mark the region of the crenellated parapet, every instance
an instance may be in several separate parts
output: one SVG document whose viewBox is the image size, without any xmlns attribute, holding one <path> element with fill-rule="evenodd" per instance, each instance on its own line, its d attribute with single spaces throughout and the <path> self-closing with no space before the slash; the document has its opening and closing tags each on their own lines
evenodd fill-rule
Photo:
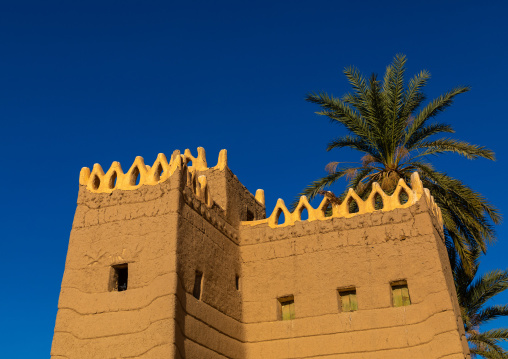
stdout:
<svg viewBox="0 0 508 359">
<path fill-rule="evenodd" d="M 138 156 L 125 174 L 119 162 L 114 161 L 105 174 L 100 164 L 95 164 L 90 172 L 88 167 L 81 168 L 79 184 L 85 186 L 88 191 L 96 193 L 110 193 L 117 189 L 124 190 L 134 190 L 144 185 L 154 185 L 167 181 L 178 169 L 185 177 L 184 181 L 198 199 L 209 208 L 213 207 L 214 202 L 211 195 L 206 176 L 199 173 L 209 169 L 204 148 L 198 147 L 197 156 L 193 156 L 190 150 L 186 149 L 183 154 L 179 150 L 175 150 L 168 161 L 165 155 L 160 152 L 152 166 L 146 165 L 142 157 Z M 441 210 L 436 204 L 428 189 L 424 188 L 417 172 L 411 175 L 411 186 L 407 185 L 404 180 L 400 179 L 395 190 L 391 195 L 387 195 L 376 182 L 372 184 L 372 190 L 368 198 L 364 200 L 351 188 L 340 204 L 334 202 L 330 197 L 325 195 L 319 206 L 315 210 L 310 204 L 306 196 L 301 197 L 297 206 L 293 212 L 289 211 L 282 199 L 278 199 L 271 215 L 265 219 L 253 221 L 243 221 L 242 224 L 251 226 L 265 224 L 272 228 L 290 226 L 302 220 L 302 212 L 307 209 L 308 215 L 308 221 L 323 220 L 340 217 L 349 218 L 357 215 L 379 211 L 385 212 L 400 208 L 406 208 L 413 205 L 422 198 L 427 202 L 440 226 L 442 226 L 442 219 Z M 220 151 L 217 164 L 213 169 L 224 170 L 227 166 L 227 151 L 224 149 Z M 257 190 L 254 197 L 260 204 L 265 205 L 264 190 Z M 284 214 L 284 222 L 279 224 L 279 217 Z M 352 202 L 356 202 L 356 206 L 352 206 Z M 356 211 L 350 211 L 354 207 Z"/>
<path fill-rule="evenodd" d="M 358 196 L 354 190 L 350 188 L 344 199 L 340 204 L 332 203 L 331 199 L 327 196 L 324 197 L 319 206 L 315 209 L 311 206 L 306 196 L 301 197 L 297 206 L 292 213 L 288 210 L 283 200 L 279 198 L 271 215 L 265 219 L 254 221 L 243 221 L 242 224 L 253 226 L 261 224 L 267 224 L 272 228 L 289 226 L 295 224 L 295 222 L 302 221 L 302 212 L 307 209 L 308 215 L 308 221 L 323 220 L 340 217 L 349 218 L 357 215 L 379 211 L 387 212 L 399 208 L 406 208 L 413 205 L 422 198 L 426 201 L 438 223 L 442 228 L 442 218 L 441 211 L 435 202 L 433 197 L 428 189 L 424 188 L 417 171 L 411 175 L 411 187 L 408 186 L 403 179 L 400 179 L 396 188 L 392 195 L 387 195 L 381 188 L 378 183 L 373 183 L 371 192 L 368 198 L 364 200 Z M 356 203 L 357 211 L 351 212 L 352 202 Z M 278 223 L 280 215 L 284 213 L 284 223 Z M 327 215 L 327 211 L 331 206 L 331 215 Z"/>
<path fill-rule="evenodd" d="M 110 193 L 115 190 L 119 189 L 124 190 L 134 190 L 144 185 L 155 185 L 163 182 L 169 179 L 177 169 L 187 168 L 188 178 L 189 185 L 193 183 L 196 189 L 195 183 L 199 182 L 200 186 L 206 183 L 206 179 L 202 179 L 196 178 L 196 172 L 209 170 L 206 159 L 206 154 L 204 148 L 200 147 L 197 150 L 198 154 L 195 158 L 187 148 L 182 155 L 179 150 L 174 151 L 169 161 L 164 154 L 160 153 L 156 159 L 152 166 L 145 165 L 143 157 L 138 156 L 125 174 L 119 162 L 114 161 L 106 173 L 99 164 L 94 164 L 92 171 L 87 167 L 83 167 L 80 173 L 79 181 L 80 185 L 86 186 L 87 190 L 96 193 Z M 227 151 L 224 149 L 220 151 L 217 165 L 213 168 L 221 170 L 227 167 Z"/>
</svg>

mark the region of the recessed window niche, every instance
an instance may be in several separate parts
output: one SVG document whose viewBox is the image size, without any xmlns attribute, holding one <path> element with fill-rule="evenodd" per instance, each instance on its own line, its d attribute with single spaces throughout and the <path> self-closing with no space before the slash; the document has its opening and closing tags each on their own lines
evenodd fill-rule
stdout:
<svg viewBox="0 0 508 359">
<path fill-rule="evenodd" d="M 407 306 L 411 304 L 407 282 L 404 280 L 391 283 L 392 301 L 393 306 L 396 307 Z"/>
<path fill-rule="evenodd" d="M 358 309 L 358 303 L 357 299 L 356 290 L 355 288 L 349 288 L 345 289 L 342 289 L 338 290 L 339 304 L 341 312 L 348 312 L 357 311 Z"/>
<path fill-rule="evenodd" d="M 201 300 L 202 290 L 202 285 L 203 273 L 200 271 L 196 271 L 195 274 L 195 278 L 193 290 L 193 295 L 196 299 Z"/>
<path fill-rule="evenodd" d="M 283 321 L 287 320 L 291 320 L 295 319 L 295 308 L 294 297 L 295 296 L 291 295 L 290 296 L 286 296 L 284 297 L 278 298 L 279 306 L 279 319 Z"/>
<path fill-rule="evenodd" d="M 123 291 L 127 290 L 128 280 L 128 265 L 126 262 L 125 264 L 115 265 L 111 267 L 110 282 L 109 287 L 109 291 Z"/>
</svg>

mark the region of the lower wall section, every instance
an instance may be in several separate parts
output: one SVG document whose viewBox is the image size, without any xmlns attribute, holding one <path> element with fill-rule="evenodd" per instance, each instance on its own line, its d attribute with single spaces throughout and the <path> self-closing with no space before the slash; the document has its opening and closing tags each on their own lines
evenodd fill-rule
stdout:
<svg viewBox="0 0 508 359">
<path fill-rule="evenodd" d="M 333 343 L 333 338 L 329 340 L 322 340 L 323 336 L 299 343 L 293 346 L 286 346 L 282 345 L 275 351 L 266 350 L 262 351 L 258 350 L 250 350 L 251 346 L 247 344 L 247 358 L 292 358 L 296 359 L 311 358 L 326 358 L 349 359 L 390 359 L 399 358 L 422 359 L 427 359 L 431 358 L 436 359 L 465 359 L 461 349 L 453 353 L 443 353 L 442 347 L 449 347 L 449 343 L 456 340 L 456 334 L 452 332 L 445 332 L 434 337 L 431 342 L 413 347 L 398 348 L 383 350 L 365 351 L 349 352 L 345 351 L 341 352 L 342 346 L 337 343 Z M 336 349 L 337 353 L 326 353 L 318 354 L 320 345 L 322 347 L 327 346 L 328 349 Z M 308 350 L 302 351 L 302 349 L 312 347 L 315 349 L 314 354 L 309 354 Z M 439 350 L 442 354 L 436 356 Z"/>
<path fill-rule="evenodd" d="M 176 297 L 170 290 L 176 286 L 176 273 L 167 273 L 154 279 L 145 287 L 122 292 L 96 293 L 89 293 L 81 292 L 75 288 L 63 288 L 60 300 L 61 306 L 58 311 L 52 348 L 52 359 L 84 359 L 151 358 L 155 359 L 164 358 L 174 358 L 175 321 L 174 312 Z"/>
<path fill-rule="evenodd" d="M 85 339 L 79 338 L 68 332 L 55 332 L 53 343 L 53 347 L 56 348 L 52 354 L 52 359 L 61 358 L 83 359 L 114 358 L 140 358 L 147 359 L 174 358 L 173 347 L 171 340 L 174 336 L 174 320 L 171 318 L 156 322 L 151 325 L 145 330 L 140 332 L 111 336 Z M 59 352 L 60 348 L 65 348 L 65 353 Z"/>
<path fill-rule="evenodd" d="M 438 358 L 444 355 L 461 354 L 462 349 L 453 315 L 449 310 L 433 315 L 423 322 L 411 325 L 364 330 L 346 331 L 340 327 L 343 322 L 337 318 L 335 322 L 335 331 L 328 334 L 323 334 L 319 326 L 320 318 L 297 319 L 290 321 L 272 322 L 272 328 L 265 326 L 265 333 L 272 333 L 274 337 L 281 333 L 289 338 L 246 343 L 248 358 L 289 358 L 338 357 L 350 358 L 354 355 L 364 358 Z M 355 315 L 360 313 L 351 313 L 350 321 L 356 321 Z M 331 320 L 322 320 L 327 323 L 330 330 Z M 294 335 L 297 333 L 301 334 L 305 332 L 308 334 L 300 336 Z M 443 348 L 442 343 L 447 343 Z M 442 351 L 445 346 L 446 352 Z"/>
<path fill-rule="evenodd" d="M 190 359 L 191 358 L 209 359 L 228 358 L 245 358 L 245 350 L 243 342 L 243 327 L 242 323 L 232 318 L 203 302 L 198 300 L 184 291 L 181 285 L 178 285 L 175 315 L 176 318 L 175 339 L 177 349 L 177 357 Z"/>
</svg>

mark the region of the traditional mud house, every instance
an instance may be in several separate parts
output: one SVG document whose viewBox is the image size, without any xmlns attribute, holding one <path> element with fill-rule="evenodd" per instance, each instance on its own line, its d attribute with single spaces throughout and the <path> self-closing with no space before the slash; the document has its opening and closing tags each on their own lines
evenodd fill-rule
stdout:
<svg viewBox="0 0 508 359">
<path fill-rule="evenodd" d="M 327 218 L 326 209 L 331 205 L 326 198 L 317 209 L 312 208 L 304 196 L 294 212 L 290 213 L 281 199 L 266 219 L 263 190 L 258 190 L 254 196 L 243 186 L 227 166 L 226 150 L 221 151 L 217 166 L 208 168 L 203 148 L 199 148 L 197 157 L 175 151 L 169 162 L 161 153 L 151 168 L 139 156 L 126 174 L 116 161 L 105 174 L 97 163 L 90 174 L 88 167 L 81 170 L 78 200 L 62 283 L 51 355 L 52 359 L 77 358 L 346 358 L 350 359 L 411 358 L 470 358 L 443 237 L 441 214 L 428 190 L 423 188 L 416 172 L 409 186 L 401 180 L 394 194 L 389 197 L 375 184 L 370 198 L 363 202 L 351 189 L 342 205 L 332 205 L 333 214 Z M 350 213 L 350 201 L 356 201 L 357 213 Z M 302 211 L 308 211 L 308 220 L 301 221 Z"/>
</svg>

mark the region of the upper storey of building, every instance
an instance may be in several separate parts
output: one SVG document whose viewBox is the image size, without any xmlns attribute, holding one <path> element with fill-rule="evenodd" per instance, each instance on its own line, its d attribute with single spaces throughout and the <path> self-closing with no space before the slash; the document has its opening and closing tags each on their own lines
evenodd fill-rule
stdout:
<svg viewBox="0 0 508 359">
<path fill-rule="evenodd" d="M 127 172 L 124 173 L 119 162 L 113 162 L 106 174 L 99 164 L 94 165 L 92 171 L 85 166 L 80 172 L 79 183 L 89 192 L 100 194 L 121 190 L 126 191 L 138 190 L 143 186 L 153 186 L 170 180 L 177 172 L 183 177 L 181 183 L 193 192 L 195 198 L 209 209 L 215 207 L 221 210 L 229 223 L 235 226 L 266 226 L 273 228 L 290 226 L 302 220 L 302 212 L 307 209 L 309 222 L 318 220 L 323 221 L 333 218 L 347 218 L 377 211 L 387 212 L 400 208 L 410 207 L 420 200 L 425 200 L 439 226 L 442 227 L 441 211 L 434 201 L 428 189 L 424 188 L 418 174 L 412 173 L 410 187 L 401 179 L 392 195 L 387 195 L 377 183 L 373 183 L 369 197 L 365 200 L 360 198 L 351 187 L 341 203 L 334 202 L 329 196 L 325 196 L 317 208 L 313 208 L 306 197 L 302 196 L 294 211 L 290 212 L 282 199 L 278 199 L 275 207 L 270 216 L 266 217 L 264 191 L 259 188 L 253 196 L 229 169 L 227 163 L 227 150 L 220 150 L 216 166 L 208 167 L 205 150 L 200 146 L 195 157 L 188 148 L 182 154 L 179 150 L 175 150 L 168 161 L 164 154 L 159 154 L 152 166 L 146 165 L 142 157 L 137 157 Z M 279 220 L 282 214 L 285 220 Z"/>
</svg>

